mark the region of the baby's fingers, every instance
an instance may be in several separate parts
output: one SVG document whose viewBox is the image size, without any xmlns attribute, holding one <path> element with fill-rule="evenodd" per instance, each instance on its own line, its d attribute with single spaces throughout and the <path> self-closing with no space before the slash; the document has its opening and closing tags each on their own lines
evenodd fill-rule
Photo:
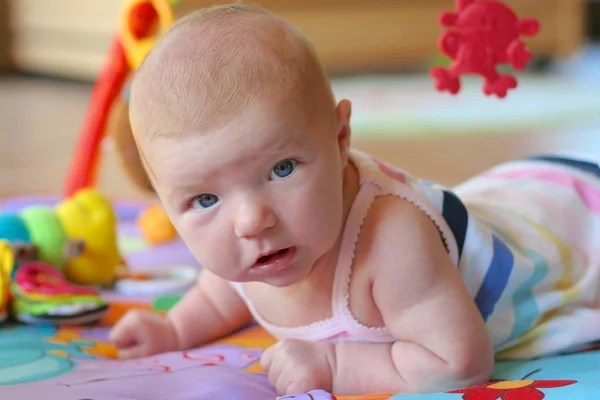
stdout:
<svg viewBox="0 0 600 400">
<path fill-rule="evenodd" d="M 268 373 L 271 368 L 276 351 L 277 347 L 276 348 L 277 344 L 275 344 L 264 351 L 260 359 L 260 363 L 259 363 L 261 368 L 264 371 Z"/>
<path fill-rule="evenodd" d="M 118 355 L 119 359 L 125 360 L 136 359 L 148 356 L 150 352 L 149 353 L 148 345 L 144 343 L 140 343 L 126 348 L 119 349 Z"/>
<path fill-rule="evenodd" d="M 109 339 L 118 349 L 134 346 L 140 342 L 140 335 L 143 334 L 142 322 L 143 317 L 137 312 L 131 312 L 127 314 L 114 326 L 109 335 Z"/>
</svg>

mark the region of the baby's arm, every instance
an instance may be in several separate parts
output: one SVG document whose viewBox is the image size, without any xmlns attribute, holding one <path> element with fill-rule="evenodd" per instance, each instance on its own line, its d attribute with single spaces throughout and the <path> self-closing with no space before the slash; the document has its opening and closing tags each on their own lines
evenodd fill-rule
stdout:
<svg viewBox="0 0 600 400">
<path fill-rule="evenodd" d="M 179 351 L 199 346 L 230 334 L 248 324 L 252 320 L 248 309 L 243 301 L 232 287 L 229 282 L 207 271 L 203 271 L 198 283 L 168 314 L 168 319 L 172 322 L 178 337 Z"/>
<path fill-rule="evenodd" d="M 483 320 L 457 271 L 446 251 L 436 227 L 425 214 L 409 203 L 392 197 L 384 197 L 376 201 L 361 233 L 371 235 L 377 249 L 387 257 L 375 267 L 372 289 L 374 299 L 390 332 L 398 340 L 391 345 L 351 343 L 340 343 L 335 346 L 336 369 L 333 388 L 335 393 L 369 393 L 381 391 L 406 392 L 444 391 L 483 382 L 489 378 L 493 365 L 493 348 Z M 403 251 L 389 251 L 398 248 L 400 243 Z"/>
<path fill-rule="evenodd" d="M 164 316 L 140 310 L 134 310 L 121 319 L 111 333 L 111 339 L 119 349 L 121 358 L 136 358 L 160 353 L 193 348 L 211 342 L 235 331 L 248 324 L 251 320 L 251 316 L 245 304 L 228 282 L 207 271 L 203 271 L 197 284 Z"/>
</svg>

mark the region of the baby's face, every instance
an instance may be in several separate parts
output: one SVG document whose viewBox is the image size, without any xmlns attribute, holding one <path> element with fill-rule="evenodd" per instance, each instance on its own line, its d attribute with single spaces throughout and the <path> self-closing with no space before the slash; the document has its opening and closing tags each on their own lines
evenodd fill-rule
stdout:
<svg viewBox="0 0 600 400">
<path fill-rule="evenodd" d="M 341 232 L 343 223 L 343 178 L 344 164 L 333 115 L 329 118 L 300 112 L 294 105 L 272 102 L 272 104 L 256 104 L 242 114 L 232 117 L 228 123 L 201 134 L 192 133 L 185 139 L 158 139 L 142 147 L 155 182 L 156 190 L 167 212 L 179 233 L 201 265 L 222 278 L 232 281 L 260 281 L 282 287 L 301 281 L 310 271 L 316 261 L 333 248 Z"/>
</svg>

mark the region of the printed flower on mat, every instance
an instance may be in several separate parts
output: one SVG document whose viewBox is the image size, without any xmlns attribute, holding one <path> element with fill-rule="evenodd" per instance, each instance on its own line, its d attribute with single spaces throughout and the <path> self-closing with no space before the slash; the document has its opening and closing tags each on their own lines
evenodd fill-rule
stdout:
<svg viewBox="0 0 600 400">
<path fill-rule="evenodd" d="M 534 373 L 527 375 L 523 380 L 507 381 L 497 381 L 475 386 L 469 388 L 451 391 L 447 393 L 454 394 L 463 394 L 462 399 L 465 400 L 543 400 L 546 395 L 538 389 L 554 388 L 572 385 L 578 381 L 572 380 L 525 380 Z"/>
</svg>

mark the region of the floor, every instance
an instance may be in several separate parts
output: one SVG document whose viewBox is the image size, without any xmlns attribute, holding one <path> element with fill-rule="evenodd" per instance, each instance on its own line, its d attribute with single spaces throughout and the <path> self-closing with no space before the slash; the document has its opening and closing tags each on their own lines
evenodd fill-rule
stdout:
<svg viewBox="0 0 600 400">
<path fill-rule="evenodd" d="M 600 157 L 600 70 L 600 63 L 592 51 L 586 62 L 577 59 L 559 66 L 546 77 L 525 77 L 519 89 L 507 100 L 491 100 L 483 97 L 476 86 L 470 85 L 457 98 L 436 93 L 428 79 L 409 77 L 376 77 L 336 79 L 333 87 L 339 95 L 354 97 L 356 129 L 353 146 L 397 164 L 416 175 L 451 185 L 499 162 L 540 152 L 562 151 L 591 152 Z M 0 196 L 31 194 L 60 194 L 70 159 L 91 91 L 89 84 L 20 77 L 0 77 L 0 192 Z M 142 196 L 124 176 L 110 142 L 105 142 L 100 186 L 108 195 L 121 198 L 134 198 Z M 539 85 L 540 79 L 558 82 L 557 88 L 543 93 L 547 85 Z M 380 110 L 387 110 L 385 129 L 376 124 Z M 390 107 L 389 95 L 395 99 L 398 108 Z M 572 105 L 579 97 L 579 106 Z"/>
</svg>

